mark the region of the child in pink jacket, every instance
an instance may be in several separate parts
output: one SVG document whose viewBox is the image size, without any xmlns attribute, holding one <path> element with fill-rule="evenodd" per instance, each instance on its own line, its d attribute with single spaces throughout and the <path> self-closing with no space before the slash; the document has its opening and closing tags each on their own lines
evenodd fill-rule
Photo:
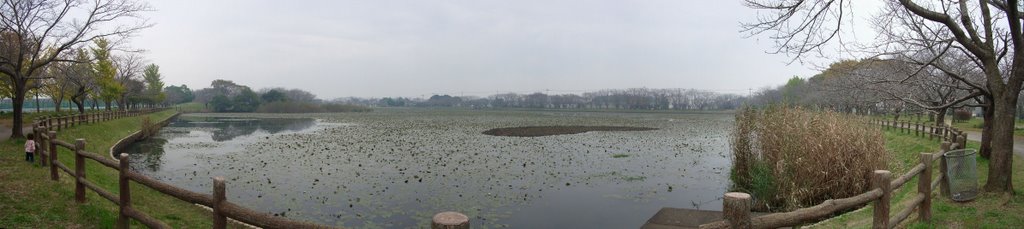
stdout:
<svg viewBox="0 0 1024 229">
<path fill-rule="evenodd" d="M 25 143 L 26 161 L 31 162 L 29 163 L 34 162 L 34 154 L 36 150 L 36 142 L 32 139 L 34 138 L 33 134 L 29 133 L 28 135 L 27 133 L 27 139 Z"/>
</svg>

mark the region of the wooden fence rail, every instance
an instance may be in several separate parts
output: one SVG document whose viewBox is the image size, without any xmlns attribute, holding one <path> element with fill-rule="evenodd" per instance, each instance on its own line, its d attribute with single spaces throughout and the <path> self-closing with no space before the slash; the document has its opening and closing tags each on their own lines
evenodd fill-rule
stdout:
<svg viewBox="0 0 1024 229">
<path fill-rule="evenodd" d="M 131 200 L 130 181 L 132 181 L 184 201 L 205 206 L 213 209 L 214 228 L 225 228 L 227 218 L 264 228 L 331 228 L 326 226 L 297 221 L 251 210 L 227 201 L 224 179 L 220 177 L 213 177 L 214 186 L 213 195 L 193 192 L 164 183 L 130 170 L 128 155 L 123 153 L 118 155 L 119 162 L 85 150 L 86 139 L 77 139 L 74 144 L 58 140 L 56 130 L 86 123 L 141 115 L 163 110 L 165 109 L 149 109 L 145 110 L 120 111 L 51 117 L 38 120 L 32 125 L 41 145 L 39 152 L 41 161 L 47 161 L 51 165 L 51 180 L 59 180 L 59 168 L 75 180 L 75 201 L 84 204 L 86 188 L 119 206 L 119 216 L 116 226 L 120 228 L 128 228 L 129 219 L 133 219 L 150 228 L 171 228 L 170 226 L 132 207 Z M 87 180 L 85 159 L 93 160 L 102 165 L 118 171 L 118 191 L 116 195 Z M 73 170 L 59 161 L 57 155 L 60 147 L 73 152 L 75 165 Z"/>
<path fill-rule="evenodd" d="M 904 221 L 917 209 L 919 221 L 931 221 L 932 192 L 938 187 L 941 195 L 948 196 L 948 183 L 941 181 L 945 179 L 946 161 L 942 154 L 952 149 L 964 149 L 967 137 L 962 131 L 948 126 L 928 125 L 920 123 L 902 122 L 876 119 L 867 121 L 887 129 L 895 129 L 901 133 L 911 134 L 922 137 L 928 135 L 930 139 L 937 137 L 942 140 L 940 153 L 921 153 L 917 164 L 906 173 L 894 179 L 888 170 L 877 170 L 872 173 L 872 189 L 855 196 L 839 199 L 829 199 L 817 205 L 788 212 L 775 213 L 753 217 L 750 213 L 752 200 L 750 194 L 735 192 L 725 193 L 723 197 L 723 216 L 724 220 L 701 225 L 700 228 L 769 228 L 792 227 L 815 222 L 838 212 L 873 203 L 873 217 L 872 228 L 892 228 Z M 906 208 L 891 215 L 891 194 L 915 177 L 919 177 L 917 187 L 918 193 L 906 202 Z M 939 161 L 938 176 L 933 178 L 933 166 L 935 159 Z"/>
</svg>

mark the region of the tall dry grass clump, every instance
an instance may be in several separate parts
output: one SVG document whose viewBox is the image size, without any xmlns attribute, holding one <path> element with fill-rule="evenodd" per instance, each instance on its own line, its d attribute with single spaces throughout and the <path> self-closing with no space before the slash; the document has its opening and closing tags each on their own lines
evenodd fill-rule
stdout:
<svg viewBox="0 0 1024 229">
<path fill-rule="evenodd" d="M 827 199 L 843 198 L 857 195 L 871 188 L 870 175 L 873 170 L 885 169 L 889 156 L 884 147 L 884 140 L 880 130 L 870 126 L 857 117 L 830 111 L 813 111 L 801 108 L 775 106 L 757 110 L 749 108 L 742 109 L 736 113 L 736 125 L 732 138 L 733 165 L 731 176 L 733 190 L 750 193 L 755 199 L 755 209 L 763 211 L 787 211 L 818 204 Z"/>
<path fill-rule="evenodd" d="M 149 116 L 144 116 L 141 121 L 140 128 L 141 134 L 141 138 L 145 139 L 150 137 L 156 134 L 159 130 L 161 126 L 157 125 L 153 123 Z"/>
</svg>

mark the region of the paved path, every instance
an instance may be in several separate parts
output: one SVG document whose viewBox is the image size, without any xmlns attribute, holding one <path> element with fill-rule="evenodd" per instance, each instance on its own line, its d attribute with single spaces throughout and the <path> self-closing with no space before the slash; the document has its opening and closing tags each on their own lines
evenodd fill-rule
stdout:
<svg viewBox="0 0 1024 229">
<path fill-rule="evenodd" d="M 11 128 L 11 127 L 4 125 L 0 125 L 0 142 L 6 141 L 10 139 L 12 133 Z M 23 132 L 23 133 L 28 134 L 26 133 L 31 133 L 32 129 L 30 125 L 29 127 L 24 127 Z"/>
<path fill-rule="evenodd" d="M 1018 156 L 1024 157 L 1024 136 L 1014 136 L 1014 142 L 1013 149 L 1014 153 Z M 968 130 L 962 130 L 967 136 L 968 140 L 975 141 L 981 141 L 981 137 L 982 135 L 980 131 Z M 924 126 L 923 131 L 927 132 L 931 132 L 931 126 Z M 911 133 L 914 127 L 912 124 L 911 129 Z M 886 126 L 892 126 L 891 124 Z"/>
<path fill-rule="evenodd" d="M 1014 136 L 1014 140 L 1013 149 L 1014 152 L 1017 156 L 1024 157 L 1024 137 L 1020 136 Z M 967 135 L 968 140 L 976 141 L 980 141 L 982 135 L 980 131 L 964 130 Z"/>
</svg>

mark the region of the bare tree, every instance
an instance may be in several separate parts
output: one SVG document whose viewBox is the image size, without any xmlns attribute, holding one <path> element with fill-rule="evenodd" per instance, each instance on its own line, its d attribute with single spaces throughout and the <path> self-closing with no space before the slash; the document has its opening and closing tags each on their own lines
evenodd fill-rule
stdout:
<svg viewBox="0 0 1024 229">
<path fill-rule="evenodd" d="M 77 60 L 73 62 L 62 62 L 54 63 L 59 67 L 61 80 L 67 81 L 70 85 L 70 101 L 76 105 L 79 112 L 84 114 L 86 101 L 90 94 L 94 94 L 96 82 L 93 75 L 88 52 L 83 49 L 78 49 L 73 52 L 68 52 L 66 58 Z"/>
<path fill-rule="evenodd" d="M 42 92 L 51 98 L 56 112 L 61 112 L 62 104 L 68 97 L 68 95 L 72 93 L 73 82 L 65 75 L 61 65 L 66 65 L 66 63 L 55 63 L 47 66 L 43 73 L 45 79 L 42 80 Z"/>
<path fill-rule="evenodd" d="M 113 56 L 114 63 L 117 69 L 115 79 L 116 82 L 122 85 L 126 89 L 118 97 L 117 99 L 120 109 L 125 109 L 129 106 L 128 97 L 138 96 L 139 95 L 134 93 L 140 93 L 140 90 L 134 90 L 137 88 L 132 88 L 133 81 L 137 81 L 145 63 L 144 58 L 136 52 L 129 52 L 122 55 Z"/>
<path fill-rule="evenodd" d="M 906 23 L 887 24 L 887 30 L 909 33 L 907 37 L 946 45 L 934 50 L 958 50 L 974 61 L 985 77 L 984 84 L 971 86 L 985 89 L 990 96 L 993 116 L 991 120 L 992 127 L 992 155 L 990 163 L 989 178 L 985 186 L 986 191 L 1012 192 L 1012 161 L 1014 118 L 1018 97 L 1024 77 L 1024 56 L 1014 55 L 1024 50 L 1024 34 L 1021 27 L 1022 17 L 1021 4 L 1017 0 L 941 1 L 925 1 L 900 0 L 888 2 L 888 8 L 909 16 L 901 19 Z M 850 1 L 838 0 L 746 0 L 748 7 L 769 12 L 767 16 L 759 17 L 755 22 L 744 24 L 744 29 L 752 34 L 768 33 L 777 41 L 776 52 L 794 55 L 797 59 L 803 54 L 820 50 L 822 46 L 834 40 L 844 20 L 848 20 Z M 900 49 L 889 45 L 909 40 L 884 40 L 875 46 L 886 53 L 901 53 L 907 56 L 928 51 L 923 49 Z M 909 34 L 918 26 L 924 31 L 939 31 L 921 36 Z M 961 76 L 949 75 L 966 84 L 975 83 Z M 924 61 L 930 66 L 931 61 Z"/>
<path fill-rule="evenodd" d="M 138 13 L 149 10 L 148 5 L 130 0 L 1 0 L 0 5 L 0 48 L 0 72 L 8 76 L 12 83 L 14 118 L 12 128 L 12 137 L 22 137 L 22 109 L 30 80 L 41 79 L 39 72 L 47 65 L 53 62 L 72 61 L 60 58 L 63 53 L 99 38 L 123 39 L 148 26 Z M 121 22 L 135 22 L 126 24 Z"/>
</svg>

